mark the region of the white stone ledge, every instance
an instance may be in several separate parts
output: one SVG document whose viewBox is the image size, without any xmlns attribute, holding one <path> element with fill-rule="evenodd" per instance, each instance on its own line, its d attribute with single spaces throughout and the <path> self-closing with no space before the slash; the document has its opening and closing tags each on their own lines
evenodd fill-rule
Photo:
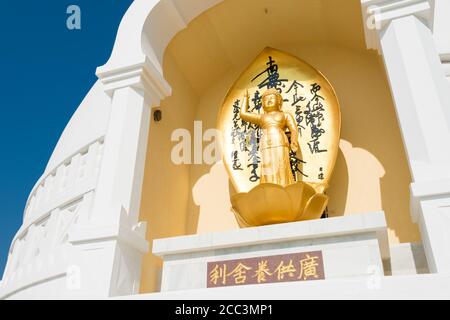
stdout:
<svg viewBox="0 0 450 320">
<path fill-rule="evenodd" d="M 197 252 L 238 247 L 291 241 L 315 238 L 316 239 L 344 235 L 348 236 L 373 232 L 376 232 L 380 244 L 382 257 L 384 259 L 389 257 L 389 249 L 386 230 L 386 222 L 384 214 L 381 210 L 380 212 L 357 214 L 349 216 L 282 224 L 253 228 L 249 228 L 222 232 L 162 239 L 153 240 L 153 254 L 163 257 L 173 255 L 185 253 L 191 254 Z"/>
<path fill-rule="evenodd" d="M 376 299 L 388 300 L 403 299 L 450 299 L 450 276 L 430 275 L 415 275 L 380 277 L 363 277 L 302 282 L 296 282 L 219 288 L 176 291 L 128 296 L 114 298 L 118 300 L 132 299 L 137 300 L 183 300 L 187 299 L 196 300 L 293 300 L 319 300 L 340 299 L 353 300 Z"/>
<path fill-rule="evenodd" d="M 411 191 L 414 197 L 421 198 L 426 198 L 443 195 L 450 195 L 450 179 L 446 179 L 444 180 L 437 180 L 423 181 L 411 183 Z"/>
<path fill-rule="evenodd" d="M 145 237 L 145 233 L 147 225 L 146 222 L 141 222 L 134 226 L 130 226 L 125 223 L 120 223 L 113 225 L 92 225 L 88 226 L 84 225 L 80 226 L 74 226 L 72 231 L 69 236 L 69 242 L 74 246 L 86 244 L 107 241 L 116 241 L 127 244 L 127 245 L 141 253 L 145 253 L 149 252 L 149 244 Z"/>
</svg>

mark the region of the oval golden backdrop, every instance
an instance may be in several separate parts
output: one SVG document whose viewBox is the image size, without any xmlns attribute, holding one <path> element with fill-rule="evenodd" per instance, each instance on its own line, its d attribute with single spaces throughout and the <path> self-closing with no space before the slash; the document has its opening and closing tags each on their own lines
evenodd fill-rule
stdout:
<svg viewBox="0 0 450 320">
<path fill-rule="evenodd" d="M 284 100 L 282 110 L 291 113 L 296 121 L 299 137 L 300 151 L 295 154 L 291 152 L 291 168 L 297 181 L 303 181 L 314 187 L 317 192 L 322 192 L 326 189 L 333 170 L 337 155 L 339 146 L 341 119 L 339 104 L 335 91 L 327 79 L 317 70 L 307 63 L 289 54 L 270 48 L 265 48 L 235 82 L 227 94 L 219 114 L 218 127 L 221 133 L 221 144 L 224 163 L 234 187 L 237 192 L 248 192 L 259 184 L 260 176 L 260 163 L 261 159 L 259 148 L 260 129 L 256 126 L 246 122 L 240 119 L 239 113 L 244 94 L 248 89 L 250 98 L 249 111 L 256 113 L 263 113 L 261 102 L 261 96 L 268 88 L 276 88 L 282 95 Z"/>
</svg>

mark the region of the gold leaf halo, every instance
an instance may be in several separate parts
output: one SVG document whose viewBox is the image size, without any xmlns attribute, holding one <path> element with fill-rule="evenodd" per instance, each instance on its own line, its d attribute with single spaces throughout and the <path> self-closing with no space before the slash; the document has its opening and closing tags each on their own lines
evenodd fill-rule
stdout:
<svg viewBox="0 0 450 320">
<path fill-rule="evenodd" d="M 282 94 L 284 100 L 282 111 L 291 113 L 296 121 L 299 131 L 299 140 L 300 152 L 297 156 L 297 167 L 296 180 L 307 183 L 313 187 L 317 192 L 322 193 L 327 187 L 333 171 L 338 152 L 341 126 L 341 116 L 339 102 L 335 91 L 330 83 L 321 72 L 304 61 L 290 54 L 271 48 L 265 48 L 243 72 L 228 91 L 218 116 L 218 128 L 221 133 L 221 145 L 224 164 L 234 187 L 237 192 L 248 192 L 259 184 L 259 179 L 255 179 L 255 173 L 260 178 L 260 162 L 257 168 L 256 162 L 251 150 L 255 143 L 257 136 L 257 127 L 246 130 L 240 119 L 236 120 L 238 108 L 247 89 L 250 97 L 250 111 L 257 112 L 258 106 L 258 98 L 267 88 L 269 74 L 271 69 L 272 82 L 279 83 L 276 87 Z M 260 154 L 258 149 L 257 154 L 260 160 Z"/>
</svg>

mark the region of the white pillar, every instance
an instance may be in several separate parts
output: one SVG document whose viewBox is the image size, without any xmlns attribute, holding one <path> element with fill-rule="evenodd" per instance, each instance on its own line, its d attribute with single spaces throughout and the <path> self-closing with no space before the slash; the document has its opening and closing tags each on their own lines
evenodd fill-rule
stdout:
<svg viewBox="0 0 450 320">
<path fill-rule="evenodd" d="M 97 186 L 96 186 L 89 224 L 79 228 L 71 236 L 70 241 L 86 252 L 93 251 L 100 246 L 103 248 L 102 255 L 95 255 L 80 268 L 87 271 L 87 277 L 96 280 L 97 295 L 103 297 L 134 294 L 139 293 L 142 256 L 148 252 L 148 243 L 145 238 L 147 225 L 138 221 L 147 147 L 149 128 L 151 121 L 151 107 L 159 105 L 159 101 L 171 93 L 170 87 L 159 73 L 145 61 L 131 66 L 112 69 L 105 66 L 98 68 L 97 74 L 104 86 L 104 90 L 112 96 L 112 107 L 107 132 L 104 139 L 104 149 Z M 92 259 L 97 259 L 94 264 Z"/>
<path fill-rule="evenodd" d="M 444 69 L 430 28 L 433 24 L 433 0 L 398 1 L 362 0 L 364 17 L 374 22 L 371 29 L 370 24 L 366 24 L 366 39 L 369 47 L 378 49 L 383 57 L 392 93 L 413 180 L 411 187 L 412 216 L 414 221 L 419 223 L 422 238 L 429 267 L 431 272 L 450 273 L 450 96 L 450 92 Z"/>
<path fill-rule="evenodd" d="M 148 251 L 145 242 L 145 224 L 140 224 L 140 231 L 133 235 L 138 225 L 139 208 L 144 171 L 145 158 L 150 121 L 150 103 L 145 97 L 144 91 L 133 87 L 124 87 L 114 91 L 110 118 L 105 140 L 104 154 L 97 186 L 93 208 L 91 213 L 93 225 L 100 229 L 105 228 L 109 234 L 115 238 L 109 258 L 106 262 L 108 278 L 105 279 L 108 289 L 107 296 L 113 296 L 138 293 L 140 280 L 140 267 L 142 256 Z"/>
<path fill-rule="evenodd" d="M 433 34 L 436 44 L 446 75 L 450 87 L 450 0 L 435 0 L 433 30 Z"/>
<path fill-rule="evenodd" d="M 144 169 L 145 158 L 150 120 L 150 104 L 143 91 L 132 87 L 126 87 L 115 90 L 113 97 L 111 114 L 107 133 L 105 139 L 104 159 L 102 163 L 93 211 L 93 219 L 104 221 L 114 216 L 118 216 L 123 212 L 133 223 L 137 223 Z"/>
<path fill-rule="evenodd" d="M 450 140 L 450 92 L 430 30 L 416 16 L 406 16 L 392 21 L 383 32 L 381 39 L 381 49 L 395 104 L 409 160 L 414 181 L 440 180 L 444 178 L 450 178 L 450 148 L 445 142 Z"/>
</svg>

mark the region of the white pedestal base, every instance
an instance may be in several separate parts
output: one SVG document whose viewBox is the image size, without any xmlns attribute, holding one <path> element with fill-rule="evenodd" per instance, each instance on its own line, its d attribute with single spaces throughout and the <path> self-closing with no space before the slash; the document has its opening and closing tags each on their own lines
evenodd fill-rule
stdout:
<svg viewBox="0 0 450 320">
<path fill-rule="evenodd" d="M 316 251 L 322 251 L 325 275 L 325 280 L 330 279 L 379 275 L 383 276 L 383 268 L 382 259 L 389 259 L 389 251 L 386 222 L 383 212 L 350 216 L 267 226 L 200 235 L 187 236 L 155 240 L 153 246 L 153 253 L 163 258 L 164 262 L 162 278 L 161 291 L 172 291 L 207 288 L 207 263 L 209 262 Z"/>
</svg>

